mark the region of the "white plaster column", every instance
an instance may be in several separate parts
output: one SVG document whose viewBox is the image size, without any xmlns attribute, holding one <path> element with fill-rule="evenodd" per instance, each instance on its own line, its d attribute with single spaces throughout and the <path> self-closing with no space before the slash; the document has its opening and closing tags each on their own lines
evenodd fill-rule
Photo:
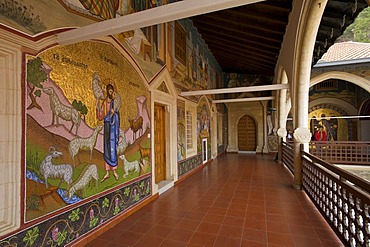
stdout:
<svg viewBox="0 0 370 247">
<path fill-rule="evenodd" d="M 217 157 L 217 137 L 218 139 L 217 132 L 217 109 L 215 104 L 212 104 L 211 119 L 211 158 L 213 159 Z"/>
<path fill-rule="evenodd" d="M 294 138 L 294 178 L 293 187 L 296 189 L 302 189 L 302 163 L 300 145 L 304 143 L 304 150 L 308 152 L 308 143 L 311 138 L 311 134 L 308 128 L 308 113 L 309 93 L 310 77 L 312 62 L 312 58 L 316 37 L 320 23 L 327 1 L 328 0 L 313 0 L 304 2 L 304 10 L 308 10 L 301 14 L 302 17 L 298 29 L 298 38 L 294 56 L 293 85 L 293 122 L 295 130 L 293 134 Z"/>
<path fill-rule="evenodd" d="M 264 153 L 268 153 L 268 141 L 267 134 L 268 136 L 267 129 L 267 101 L 260 101 L 261 105 L 262 105 L 263 125 L 263 148 L 262 152 Z"/>
<path fill-rule="evenodd" d="M 0 101 L 1 106 L 0 113 L 0 169 L 0 233 L 3 235 L 19 228 L 21 220 L 21 169 L 22 133 L 22 103 L 21 77 L 22 57 L 21 46 L 14 42 L 2 39 L 0 43 L 0 90 L 1 94 Z M 0 37 L 3 35 L 0 32 Z"/>
</svg>

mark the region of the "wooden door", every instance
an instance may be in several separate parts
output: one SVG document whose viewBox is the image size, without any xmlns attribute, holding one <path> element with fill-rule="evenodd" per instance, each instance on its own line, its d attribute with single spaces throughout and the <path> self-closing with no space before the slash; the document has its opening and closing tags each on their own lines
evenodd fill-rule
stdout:
<svg viewBox="0 0 370 247">
<path fill-rule="evenodd" d="M 164 106 L 159 105 L 155 105 L 154 108 L 154 148 L 155 156 L 154 154 L 155 160 L 155 181 L 158 185 L 158 183 L 166 178 L 166 144 L 165 139 L 166 141 L 165 130 L 165 111 Z"/>
<path fill-rule="evenodd" d="M 238 125 L 238 147 L 239 151 L 256 151 L 256 126 L 255 122 L 253 118 L 247 115 L 245 115 L 239 120 Z"/>
</svg>

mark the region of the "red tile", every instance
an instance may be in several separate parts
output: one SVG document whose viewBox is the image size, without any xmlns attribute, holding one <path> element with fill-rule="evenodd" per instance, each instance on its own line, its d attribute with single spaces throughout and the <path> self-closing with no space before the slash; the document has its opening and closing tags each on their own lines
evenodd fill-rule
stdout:
<svg viewBox="0 0 370 247">
<path fill-rule="evenodd" d="M 170 239 L 183 242 L 188 242 L 193 235 L 194 233 L 194 231 L 185 230 L 177 228 L 175 228 L 168 234 L 167 239 Z"/>
<path fill-rule="evenodd" d="M 160 247 L 186 247 L 188 246 L 186 242 L 182 242 L 169 239 L 165 239 L 161 244 Z"/>
<path fill-rule="evenodd" d="M 231 247 L 240 247 L 241 241 L 241 239 L 239 238 L 235 238 L 224 236 L 218 236 L 216 239 L 214 244 L 213 247 L 226 247 L 224 246 Z"/>
<path fill-rule="evenodd" d="M 212 234 L 217 234 L 220 228 L 220 224 L 216 224 L 208 222 L 203 221 L 198 227 L 196 230 L 198 232 L 200 232 Z"/>
<path fill-rule="evenodd" d="M 225 225 L 229 225 L 237 227 L 243 227 L 244 225 L 245 220 L 244 218 L 229 216 L 225 216 L 223 221 L 222 224 Z"/>
<path fill-rule="evenodd" d="M 213 246 L 214 243 L 216 239 L 217 235 L 209 234 L 208 233 L 196 232 L 191 239 L 190 238 L 189 244 L 195 244 L 200 245 L 205 247 L 209 247 Z"/>
<path fill-rule="evenodd" d="M 268 232 L 267 240 L 268 240 L 269 245 L 272 244 L 286 246 L 294 246 L 294 241 L 292 235 L 288 234 L 276 233 L 272 232 Z"/>
<path fill-rule="evenodd" d="M 147 235 L 156 236 L 164 238 L 173 230 L 173 228 L 161 225 L 155 225 L 147 234 Z"/>
<path fill-rule="evenodd" d="M 244 239 L 261 242 L 267 242 L 267 235 L 266 231 L 257 230 L 251 229 L 244 229 L 242 238 Z"/>
<path fill-rule="evenodd" d="M 244 228 L 238 227 L 227 225 L 222 225 L 219 231 L 218 235 L 221 236 L 236 238 L 240 238 L 242 237 L 243 229 Z"/>
<path fill-rule="evenodd" d="M 263 242 L 254 241 L 242 239 L 241 243 L 241 247 L 265 247 L 269 246 L 267 247 L 273 246 L 269 244 L 267 246 L 267 243 Z"/>
<path fill-rule="evenodd" d="M 158 247 L 160 246 L 164 239 L 159 237 L 151 236 L 145 235 L 147 236 L 144 236 L 140 239 L 133 245 L 136 247 L 147 247 L 149 246 L 154 247 Z"/>
</svg>

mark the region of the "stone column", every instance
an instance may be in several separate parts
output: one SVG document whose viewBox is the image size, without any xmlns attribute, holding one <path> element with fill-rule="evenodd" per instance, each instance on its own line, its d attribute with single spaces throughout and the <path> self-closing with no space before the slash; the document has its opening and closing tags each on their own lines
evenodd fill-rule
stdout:
<svg viewBox="0 0 370 247">
<path fill-rule="evenodd" d="M 262 108 L 263 114 L 263 148 L 262 153 L 268 153 L 268 139 L 267 134 L 268 136 L 267 129 L 267 101 L 261 101 Z"/>
<path fill-rule="evenodd" d="M 304 2 L 304 8 L 308 11 L 302 13 L 298 28 L 298 39 L 296 45 L 296 51 L 294 55 L 294 59 L 295 67 L 293 71 L 292 82 L 293 87 L 292 96 L 294 97 L 292 102 L 293 110 L 293 122 L 295 130 L 293 134 L 294 140 L 294 178 L 293 187 L 296 189 L 302 189 L 302 162 L 300 148 L 301 143 L 305 144 L 303 149 L 308 152 L 308 143 L 311 138 L 311 134 L 308 128 L 308 112 L 309 94 L 310 76 L 312 64 L 312 56 L 314 49 L 315 41 L 322 16 L 328 1 L 326 0 L 312 0 Z"/>
</svg>

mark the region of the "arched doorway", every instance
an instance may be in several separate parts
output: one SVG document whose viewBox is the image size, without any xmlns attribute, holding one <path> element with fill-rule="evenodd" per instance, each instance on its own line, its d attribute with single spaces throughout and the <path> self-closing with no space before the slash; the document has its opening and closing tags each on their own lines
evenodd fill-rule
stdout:
<svg viewBox="0 0 370 247">
<path fill-rule="evenodd" d="M 238 150 L 241 151 L 256 151 L 256 124 L 254 120 L 251 116 L 247 115 L 245 115 L 239 120 L 238 125 Z"/>
</svg>

